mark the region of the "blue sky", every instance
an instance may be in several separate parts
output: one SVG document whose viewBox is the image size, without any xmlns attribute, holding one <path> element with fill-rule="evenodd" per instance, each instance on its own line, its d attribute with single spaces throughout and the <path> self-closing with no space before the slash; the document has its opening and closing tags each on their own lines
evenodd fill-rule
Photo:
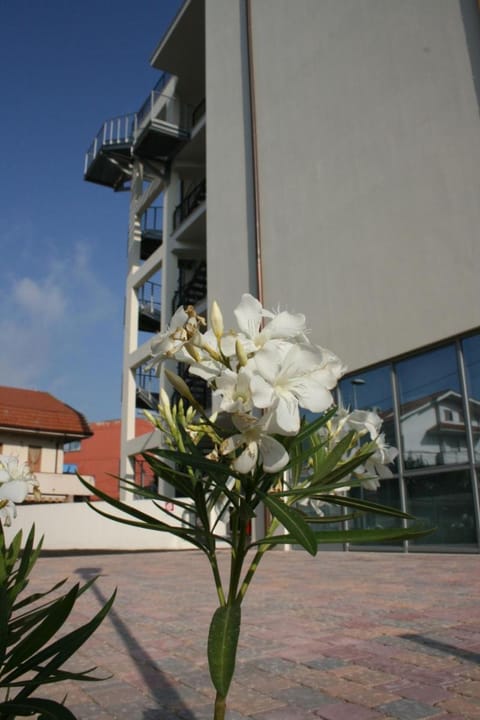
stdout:
<svg viewBox="0 0 480 720">
<path fill-rule="evenodd" d="M 120 417 L 123 307 L 123 293 L 126 265 L 128 195 L 82 181 L 84 153 L 104 120 L 138 109 L 160 74 L 149 66 L 149 58 L 181 4 L 181 0 L 83 0 L 79 3 L 62 0 L 0 0 L 0 123 L 1 139 L 0 244 L 2 261 L 0 265 L 0 384 L 48 391 L 85 414 L 90 421 Z"/>
</svg>

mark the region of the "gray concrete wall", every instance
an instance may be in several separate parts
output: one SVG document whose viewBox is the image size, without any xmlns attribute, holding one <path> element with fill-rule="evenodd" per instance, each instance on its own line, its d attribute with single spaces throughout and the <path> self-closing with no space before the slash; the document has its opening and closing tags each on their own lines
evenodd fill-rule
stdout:
<svg viewBox="0 0 480 720">
<path fill-rule="evenodd" d="M 252 0 L 253 52 L 257 101 L 265 305 L 281 305 L 307 313 L 313 340 L 334 350 L 354 369 L 480 325 L 479 301 L 480 251 L 478 239 L 480 223 L 480 127 L 478 102 L 462 16 L 462 3 L 451 0 Z M 242 94 L 241 3 L 231 0 L 207 0 L 207 139 L 209 292 L 229 307 L 251 282 L 245 251 L 250 221 L 244 186 L 249 186 L 244 140 L 245 100 Z M 480 22 L 477 35 L 469 32 L 478 53 Z M 475 0 L 471 0 L 472 20 L 478 22 Z M 233 267 L 235 272 L 225 277 L 221 267 Z"/>
<path fill-rule="evenodd" d="M 244 20 L 241 3 L 229 0 L 206 0 L 206 83 L 207 129 L 207 263 L 209 303 L 216 298 L 221 304 L 228 324 L 233 321 L 232 310 L 237 304 L 242 293 L 249 291 L 256 293 L 254 239 L 250 181 L 251 173 L 251 158 L 248 91 Z"/>
</svg>

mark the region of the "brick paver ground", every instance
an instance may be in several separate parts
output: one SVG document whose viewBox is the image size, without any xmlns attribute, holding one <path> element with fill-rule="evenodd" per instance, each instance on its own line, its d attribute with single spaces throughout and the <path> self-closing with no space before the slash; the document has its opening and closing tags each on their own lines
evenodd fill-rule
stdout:
<svg viewBox="0 0 480 720">
<path fill-rule="evenodd" d="M 418 720 L 431 717 L 437 720 L 480 720 L 480 557 L 476 555 L 451 555 L 321 552 L 315 559 L 302 552 L 273 551 L 267 554 L 245 601 L 237 670 L 229 698 L 229 720 Z M 63 698 L 79 720 L 212 720 L 212 691 L 205 659 L 208 625 L 217 600 L 204 556 L 189 551 L 185 552 L 43 557 L 39 563 L 35 581 L 42 586 L 68 575 L 72 580 L 100 574 L 94 589 L 84 596 L 76 620 L 91 616 L 116 585 L 119 591 L 112 613 L 76 658 L 76 670 L 97 665 L 99 674 L 110 678 L 100 683 L 65 683 L 45 691 L 44 696 Z M 221 558 L 225 567 L 229 557 Z"/>
</svg>

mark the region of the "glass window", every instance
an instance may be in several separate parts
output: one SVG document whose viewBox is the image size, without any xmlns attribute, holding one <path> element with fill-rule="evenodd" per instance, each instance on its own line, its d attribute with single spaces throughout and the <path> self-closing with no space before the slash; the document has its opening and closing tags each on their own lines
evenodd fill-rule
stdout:
<svg viewBox="0 0 480 720">
<path fill-rule="evenodd" d="M 65 453 L 69 452 L 80 451 L 81 447 L 81 441 L 79 440 L 75 440 L 64 444 L 64 451 Z"/>
<path fill-rule="evenodd" d="M 418 524 L 427 528 L 435 528 L 433 533 L 417 540 L 415 544 L 472 544 L 476 542 L 475 520 L 470 471 L 466 470 L 406 477 L 405 481 L 407 497 L 407 510 L 417 518 Z"/>
<path fill-rule="evenodd" d="M 467 463 L 468 459 L 463 404 L 457 362 L 455 345 L 451 344 L 442 348 L 417 355 L 397 363 L 396 368 L 400 398 L 400 422 L 403 457 L 406 470 L 431 466 Z"/>
<path fill-rule="evenodd" d="M 392 385 L 391 380 L 391 365 L 384 365 L 379 367 L 347 377 L 340 382 L 339 387 L 341 404 L 351 409 L 373 410 L 379 414 L 383 421 L 382 431 L 385 435 L 386 442 L 393 447 L 399 447 L 395 434 Z M 397 465 L 396 460 L 391 470 L 396 471 Z"/>
<path fill-rule="evenodd" d="M 401 504 L 398 478 L 387 479 L 382 481 L 379 488 L 375 491 L 368 491 L 362 488 L 352 488 L 349 495 L 371 502 L 401 509 Z M 398 518 L 370 513 L 359 514 L 359 516 L 349 523 L 352 529 L 381 529 L 402 527 L 402 520 Z M 388 545 L 402 545 L 402 541 L 390 541 Z"/>
<path fill-rule="evenodd" d="M 480 463 L 480 335 L 475 335 L 464 340 L 462 344 L 467 381 L 469 404 L 473 441 L 475 460 L 476 463 Z"/>
</svg>

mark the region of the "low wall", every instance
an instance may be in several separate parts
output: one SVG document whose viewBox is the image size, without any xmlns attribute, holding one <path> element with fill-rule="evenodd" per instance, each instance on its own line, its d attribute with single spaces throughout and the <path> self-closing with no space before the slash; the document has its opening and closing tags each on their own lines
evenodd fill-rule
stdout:
<svg viewBox="0 0 480 720">
<path fill-rule="evenodd" d="M 37 538 L 44 536 L 43 549 L 71 551 L 76 550 L 122 551 L 135 550 L 169 550 L 192 549 L 193 546 L 170 534 L 130 526 L 104 518 L 93 510 L 85 503 L 63 503 L 57 504 L 22 505 L 17 507 L 18 514 L 11 527 L 4 528 L 8 542 L 22 528 L 25 537 L 34 523 Z M 128 504 L 134 504 L 137 509 L 171 523 L 172 519 L 149 500 L 139 500 Z M 98 500 L 94 506 L 111 514 L 120 514 L 105 503 Z"/>
</svg>

